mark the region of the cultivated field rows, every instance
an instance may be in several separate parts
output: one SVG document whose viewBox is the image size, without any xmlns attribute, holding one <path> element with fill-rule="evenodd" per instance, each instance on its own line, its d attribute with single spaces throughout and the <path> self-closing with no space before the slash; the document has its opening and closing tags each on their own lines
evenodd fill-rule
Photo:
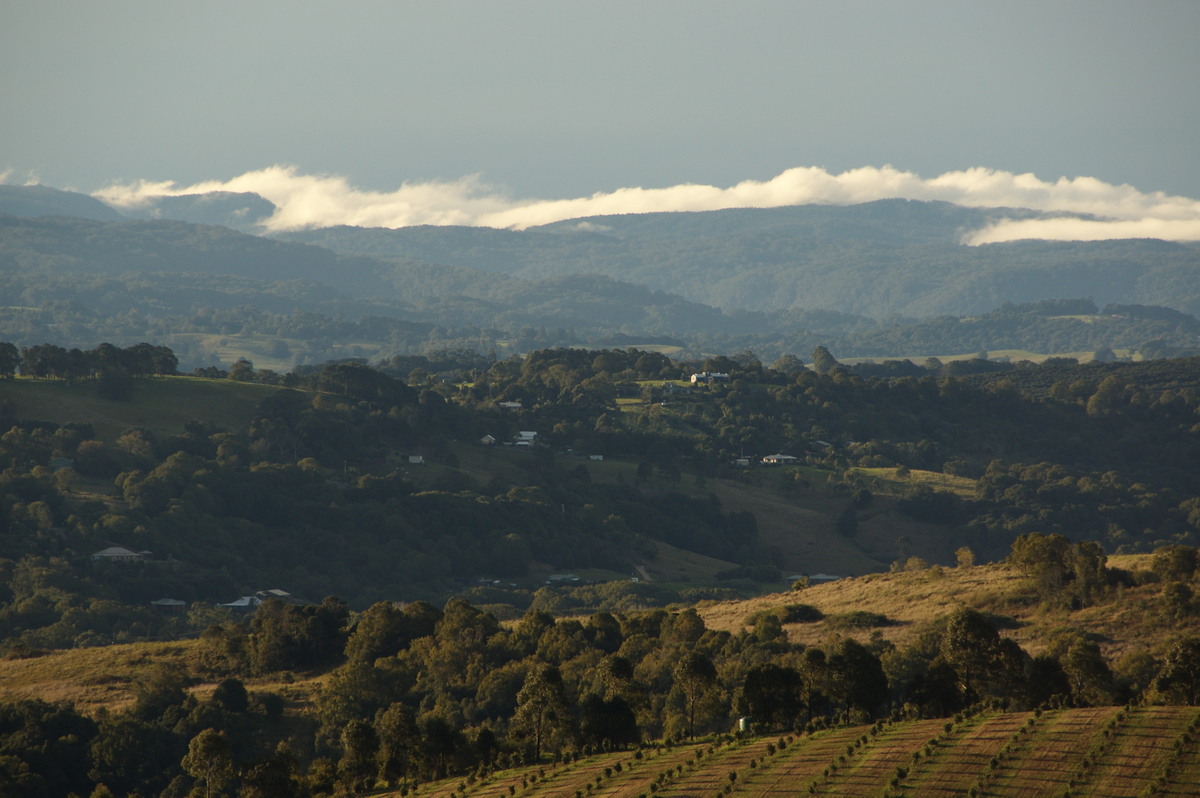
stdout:
<svg viewBox="0 0 1200 798">
<path fill-rule="evenodd" d="M 980 796 L 1195 796 L 1200 784 L 1200 710 L 1188 707 L 1104 707 L 1011 713 L 994 711 L 948 719 L 910 720 L 866 726 L 837 727 L 808 735 L 756 736 L 663 747 L 595 755 L 570 762 L 501 771 L 474 783 L 453 779 L 423 785 L 411 794 L 424 798 L 713 798 L 728 795 L 750 798 L 806 795 L 951 797 L 972 794 Z"/>
</svg>

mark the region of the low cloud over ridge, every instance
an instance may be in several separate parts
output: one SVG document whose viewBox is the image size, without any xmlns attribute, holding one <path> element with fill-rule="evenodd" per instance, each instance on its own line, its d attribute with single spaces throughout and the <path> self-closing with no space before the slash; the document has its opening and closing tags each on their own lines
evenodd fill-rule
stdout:
<svg viewBox="0 0 1200 798">
<path fill-rule="evenodd" d="M 1129 185 L 1113 185 L 1088 176 L 1046 182 L 1031 174 L 1017 174 L 980 167 L 945 173 L 930 180 L 892 167 L 864 167 L 834 174 L 817 167 L 795 167 L 765 181 L 747 180 L 725 188 L 690 183 L 663 188 L 628 188 L 571 199 L 514 199 L 474 175 L 457 180 L 406 184 L 391 192 L 359 189 L 340 176 L 302 174 L 295 166 L 276 165 L 232 178 L 183 186 L 170 181 L 115 184 L 93 194 L 117 208 L 134 208 L 162 197 L 222 191 L 256 193 L 271 201 L 278 209 L 265 223 L 269 232 L 337 225 L 392 228 L 419 225 L 461 225 L 519 229 L 572 218 L 616 214 L 818 204 L 846 205 L 888 198 L 945 201 L 972 207 L 1013 207 L 1097 217 L 1089 219 L 1069 217 L 1040 220 L 1002 220 L 965 236 L 962 242 L 973 245 L 1021 239 L 1090 240 L 1144 237 L 1183 241 L 1200 240 L 1200 201 L 1158 192 L 1144 193 Z"/>
</svg>

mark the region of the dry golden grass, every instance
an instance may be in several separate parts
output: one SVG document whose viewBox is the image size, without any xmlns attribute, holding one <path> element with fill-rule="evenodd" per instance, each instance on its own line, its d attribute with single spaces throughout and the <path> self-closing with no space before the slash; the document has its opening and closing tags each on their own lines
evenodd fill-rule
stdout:
<svg viewBox="0 0 1200 798">
<path fill-rule="evenodd" d="M 54 651 L 33 658 L 0 660 L 0 697 L 6 700 L 38 698 L 48 701 L 73 703 L 79 711 L 90 715 L 102 707 L 112 710 L 124 708 L 133 702 L 132 684 L 158 664 L 177 665 L 190 670 L 194 659 L 195 644 L 191 642 L 170 642 L 166 643 L 143 643 Z"/>
<path fill-rule="evenodd" d="M 801 591 L 789 591 L 736 602 L 721 602 L 704 607 L 699 611 L 709 628 L 735 632 L 747 627 L 755 614 L 793 604 L 807 604 L 815 607 L 828 616 L 863 611 L 885 615 L 894 625 L 878 628 L 884 637 L 901 645 L 921 625 L 963 606 L 992 611 L 996 607 L 1007 607 L 1032 593 L 1021 576 L 1002 564 L 960 569 L 940 569 L 892 574 L 873 574 L 816 585 Z M 788 639 L 810 645 L 822 645 L 846 633 L 831 631 L 827 622 L 787 624 Z M 863 640 L 871 635 L 871 630 L 862 630 L 849 635 Z"/>
<path fill-rule="evenodd" d="M 21 659 L 0 659 L 0 700 L 40 699 L 54 703 L 71 703 L 83 714 L 93 715 L 101 709 L 116 711 L 129 707 L 135 699 L 134 684 L 160 665 L 172 665 L 181 667 L 192 679 L 191 692 L 202 697 L 210 694 L 216 685 L 216 681 L 201 675 L 197 665 L 197 641 L 122 644 L 90 648 L 51 651 L 39 656 Z M 244 679 L 248 689 L 279 693 L 294 707 L 308 705 L 325 676 L 298 676 L 277 674 L 266 678 Z"/>
<path fill-rule="evenodd" d="M 1031 581 L 1003 563 L 961 568 L 934 568 L 918 571 L 867 575 L 744 600 L 711 603 L 697 609 L 710 628 L 737 633 L 749 627 L 755 614 L 778 609 L 790 604 L 813 605 L 828 617 L 858 611 L 883 614 L 893 623 L 872 629 L 848 630 L 835 628 L 827 621 L 784 625 L 790 641 L 825 647 L 848 635 L 863 642 L 875 634 L 902 646 L 925 625 L 963 606 L 1006 619 L 1000 634 L 1013 639 L 1033 655 L 1052 645 L 1056 636 L 1081 632 L 1095 639 L 1111 663 L 1130 651 L 1145 650 L 1161 654 L 1177 636 L 1200 633 L 1200 616 L 1174 617 L 1163 611 L 1160 583 L 1113 589 L 1105 602 L 1079 610 L 1047 609 L 1039 602 Z M 1110 565 L 1128 570 L 1145 569 L 1150 555 L 1111 558 Z"/>
<path fill-rule="evenodd" d="M 975 493 L 976 480 L 965 477 L 951 475 L 940 472 L 915 469 L 908 472 L 906 476 L 902 476 L 899 468 L 864 468 L 856 467 L 849 470 L 859 475 L 870 485 L 874 484 L 873 490 L 898 495 L 902 495 L 914 487 L 928 487 L 939 491 L 950 492 L 965 498 L 973 498 Z"/>
</svg>

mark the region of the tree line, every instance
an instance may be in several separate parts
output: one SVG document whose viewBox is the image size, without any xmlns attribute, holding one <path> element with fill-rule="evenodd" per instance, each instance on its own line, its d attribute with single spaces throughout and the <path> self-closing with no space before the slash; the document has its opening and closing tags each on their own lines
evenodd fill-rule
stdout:
<svg viewBox="0 0 1200 798">
<path fill-rule="evenodd" d="M 176 374 L 179 359 L 169 347 L 143 343 L 121 348 L 108 343 L 103 343 L 90 350 L 70 349 L 50 343 L 21 347 L 9 342 L 0 342 L 0 378 L 11 378 L 17 373 L 29 377 L 73 380 L 86 378 L 95 379 L 117 372 L 134 377 Z"/>
</svg>

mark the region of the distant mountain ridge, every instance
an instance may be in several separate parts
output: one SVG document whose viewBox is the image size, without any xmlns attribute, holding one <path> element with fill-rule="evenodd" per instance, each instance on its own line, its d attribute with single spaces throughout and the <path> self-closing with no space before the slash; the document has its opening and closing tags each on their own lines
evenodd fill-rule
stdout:
<svg viewBox="0 0 1200 798">
<path fill-rule="evenodd" d="M 124 210 L 128 217 L 138 219 L 169 219 L 197 224 L 218 225 L 248 233 L 260 232 L 263 223 L 276 211 L 276 206 L 268 200 L 257 194 L 248 192 L 210 192 L 202 194 L 157 197 L 140 206 Z"/>
<path fill-rule="evenodd" d="M 820 206 L 589 217 L 521 231 L 458 227 L 365 228 L 335 227 L 281 234 L 283 240 L 315 244 L 339 252 L 440 263 L 534 279 L 571 274 L 594 273 L 680 295 L 688 300 L 719 308 L 769 312 L 792 309 L 831 310 L 879 319 L 981 313 L 1009 302 L 1018 304 L 1065 297 L 1092 297 L 1100 304 L 1115 302 L 1166 306 L 1192 314 L 1200 313 L 1200 247 L 1155 240 L 1084 242 L 1029 241 L 971 247 L 960 244 L 963 235 L 999 218 L 1033 218 L 1047 215 L 1016 209 L 972 209 L 939 202 L 884 200 L 852 206 Z"/>
<path fill-rule="evenodd" d="M 83 218 L 101 221 L 118 221 L 124 218 L 122 214 L 103 202 L 88 195 L 41 186 L 16 186 L 0 184 L 0 214 L 24 218 L 48 216 L 62 216 Z"/>
<path fill-rule="evenodd" d="M 276 206 L 260 195 L 248 192 L 210 192 L 202 194 L 152 197 L 137 205 L 119 210 L 101 200 L 86 194 L 40 186 L 14 186 L 0 184 L 0 213 L 22 218 L 35 218 L 49 216 L 73 217 L 97 221 L 146 220 L 171 220 L 197 224 L 224 226 L 245 233 L 261 232 L 263 223 L 275 212 Z"/>
<path fill-rule="evenodd" d="M 847 206 L 810 205 L 775 208 L 598 216 L 562 221 L 521 231 L 471 227 L 362 228 L 341 226 L 278 234 L 276 240 L 314 245 L 345 255 L 458 267 L 533 280 L 591 273 L 677 295 L 688 301 L 730 311 L 829 310 L 877 319 L 980 314 L 1007 303 L 1023 304 L 1052 298 L 1091 297 L 1099 304 L 1124 303 L 1165 306 L 1194 315 L 1200 314 L 1200 246 L 1153 240 L 1085 242 L 1027 241 L 971 247 L 961 244 L 964 235 L 999 219 L 1044 218 L 1061 215 L 1011 208 L 968 208 L 944 202 L 889 199 Z M 254 232 L 276 207 L 258 194 L 216 193 L 158 198 L 128 214 L 141 218 L 176 219 Z M 70 215 L 110 222 L 124 217 L 92 197 L 40 187 L 0 186 L 0 212 L 21 216 Z"/>
<path fill-rule="evenodd" d="M 0 337 L 40 344 L 51 331 L 76 330 L 80 345 L 94 346 L 106 337 L 128 346 L 155 329 L 277 334 L 255 314 L 324 314 L 329 330 L 370 315 L 426 327 L 432 340 L 499 350 L 608 341 L 669 341 L 694 353 L 754 351 L 771 360 L 782 352 L 805 355 L 820 343 L 840 357 L 919 357 L 998 349 L 1046 353 L 1088 353 L 1106 348 L 1183 355 L 1200 349 L 1194 317 L 1200 313 L 1200 247 L 1153 240 L 1072 243 L 1032 241 L 969 247 L 959 243 L 964 234 L 1000 216 L 1037 215 L 1025 210 L 965 208 L 946 203 L 888 200 L 852 206 L 816 206 L 590 217 L 521 231 L 471 227 L 325 228 L 267 238 L 212 224 L 111 218 L 115 211 L 87 196 L 34 187 L 0 187 L 3 206 L 28 215 L 0 215 L 0 292 L 9 299 L 0 314 Z M 161 207 L 194 215 L 252 217 L 274 207 L 254 195 L 217 194 L 175 198 Z M 1026 308 L 1062 298 L 1083 300 L 1089 311 L 1048 317 Z M 413 327 L 397 338 L 374 325 L 372 347 L 414 347 Z M 1107 305 L 1170 309 L 1172 313 L 1100 314 Z M 192 323 L 195 314 L 233 310 L 241 321 Z M 305 358 L 336 351 L 335 340 L 323 332 Z M 102 220 L 63 216 L 72 211 L 108 217 Z"/>
</svg>

